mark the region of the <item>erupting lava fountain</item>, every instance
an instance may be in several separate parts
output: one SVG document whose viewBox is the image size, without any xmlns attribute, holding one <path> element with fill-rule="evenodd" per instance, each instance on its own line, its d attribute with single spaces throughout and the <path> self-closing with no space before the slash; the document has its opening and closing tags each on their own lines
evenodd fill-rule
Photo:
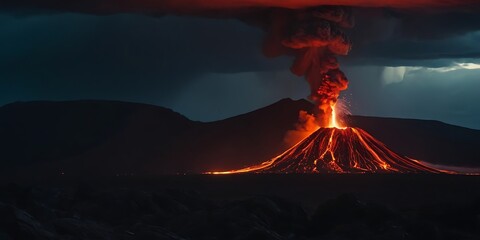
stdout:
<svg viewBox="0 0 480 240">
<path fill-rule="evenodd" d="M 392 151 L 381 142 L 363 130 L 358 128 L 346 127 L 340 126 L 336 120 L 335 111 L 333 110 L 330 126 L 319 128 L 307 137 L 283 153 L 272 159 L 257 165 L 241 169 L 221 172 L 207 172 L 211 174 L 258 173 L 449 173 L 449 172 L 432 168 L 423 164 L 416 160 L 401 156 Z"/>
<path fill-rule="evenodd" d="M 340 70 L 336 55 L 347 55 L 351 48 L 351 42 L 344 30 L 354 26 L 353 14 L 350 8 L 338 6 L 321 6 L 302 10 L 294 10 L 287 14 L 281 14 L 277 17 L 286 21 L 273 21 L 274 29 L 279 31 L 271 31 L 272 37 L 266 38 L 272 40 L 281 39 L 282 49 L 287 49 L 295 54 L 295 59 L 291 67 L 291 71 L 298 76 L 304 76 L 309 83 L 311 92 L 309 97 L 315 104 L 318 112 L 316 120 L 320 128 L 285 152 L 274 158 L 258 165 L 236 170 L 221 172 L 208 172 L 212 174 L 223 174 L 253 172 L 258 173 L 365 173 L 369 172 L 382 173 L 416 173 L 421 172 L 438 173 L 445 172 L 427 166 L 415 160 L 400 156 L 389 149 L 382 143 L 361 129 L 341 126 L 337 123 L 335 109 L 340 92 L 348 88 L 348 80 L 344 73 Z M 277 44 L 267 41 L 266 46 L 277 46 Z"/>
</svg>

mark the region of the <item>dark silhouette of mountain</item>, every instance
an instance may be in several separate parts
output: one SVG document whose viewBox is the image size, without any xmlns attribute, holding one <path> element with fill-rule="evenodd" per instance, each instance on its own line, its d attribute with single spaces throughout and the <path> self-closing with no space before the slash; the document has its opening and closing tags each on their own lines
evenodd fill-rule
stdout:
<svg viewBox="0 0 480 240">
<path fill-rule="evenodd" d="M 351 127 L 359 127 L 365 130 L 388 146 L 394 151 L 410 157 L 432 163 L 456 166 L 465 166 L 476 167 L 480 166 L 480 152 L 477 148 L 480 141 L 480 131 L 463 127 L 447 124 L 439 121 L 374 117 L 358 116 L 350 116 L 348 122 Z"/>
<path fill-rule="evenodd" d="M 192 121 L 173 111 L 165 108 L 143 104 L 108 101 L 26 102 L 11 103 L 0 108 L 0 168 L 4 175 L 28 176 L 45 175 L 93 175 L 165 174 L 235 169 L 263 162 L 289 148 L 284 142 L 285 133 L 294 128 L 300 110 L 312 111 L 313 105 L 305 100 L 294 101 L 289 99 L 285 99 L 271 105 L 245 114 L 219 121 L 205 123 Z M 480 131 L 450 125 L 435 121 L 352 116 L 348 119 L 349 125 L 361 128 L 380 140 L 397 153 L 437 164 L 446 164 L 462 166 L 480 166 L 480 155 L 475 147 L 480 140 Z"/>
</svg>

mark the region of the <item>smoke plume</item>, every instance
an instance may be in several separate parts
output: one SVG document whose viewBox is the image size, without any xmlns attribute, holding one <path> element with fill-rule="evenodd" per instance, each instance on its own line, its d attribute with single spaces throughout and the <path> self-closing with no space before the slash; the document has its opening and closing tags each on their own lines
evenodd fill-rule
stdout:
<svg viewBox="0 0 480 240">
<path fill-rule="evenodd" d="M 351 9 L 346 7 L 332 6 L 323 6 L 298 10 L 278 10 L 273 13 L 269 33 L 264 45 L 264 51 L 267 56 L 273 57 L 284 54 L 293 54 L 295 59 L 291 67 L 291 71 L 298 76 L 305 76 L 310 86 L 310 99 L 315 103 L 318 108 L 318 124 L 321 126 L 328 126 L 332 117 L 332 113 L 333 107 L 336 103 L 341 91 L 347 89 L 348 85 L 348 80 L 345 75 L 339 68 L 339 64 L 336 57 L 338 55 L 347 55 L 351 48 L 351 43 L 344 31 L 344 29 L 352 28 L 354 24 L 353 15 Z"/>
<path fill-rule="evenodd" d="M 288 147 L 292 146 L 297 143 L 304 139 L 311 134 L 317 130 L 318 130 L 318 126 L 316 122 L 316 119 L 314 115 L 308 113 L 307 111 L 301 110 L 299 113 L 298 120 L 294 127 L 295 127 L 295 129 L 287 131 L 287 132 L 284 138 L 284 142 Z"/>
<path fill-rule="evenodd" d="M 351 7 L 387 7 L 401 9 L 410 9 L 427 8 L 431 10 L 437 8 L 472 8 L 480 5 L 478 0 L 330 0 L 287 0 L 283 1 L 273 0 L 161 0 L 157 1 L 147 0 L 71 0 L 67 1 L 51 0 L 5 0 L 0 2 L 0 11 L 9 11 L 23 13 L 44 12 L 48 13 L 65 12 L 75 12 L 93 14 L 106 14 L 131 13 L 158 16 L 165 14 L 187 14 L 200 16 L 238 18 L 255 25 L 263 27 L 267 32 L 267 36 L 263 50 L 266 55 L 272 57 L 283 55 L 294 55 L 295 59 L 291 67 L 292 73 L 305 77 L 311 87 L 310 98 L 318 107 L 319 119 L 319 126 L 328 126 L 332 117 L 332 108 L 336 103 L 341 91 L 345 90 L 348 86 L 348 81 L 345 75 L 340 69 L 336 56 L 348 54 L 351 48 L 351 43 L 344 30 L 353 27 L 354 23 Z"/>
<path fill-rule="evenodd" d="M 298 20 L 298 27 L 291 36 L 282 42 L 285 46 L 296 50 L 296 58 L 291 68 L 292 72 L 300 76 L 305 76 L 310 85 L 311 92 L 310 97 L 318 107 L 321 115 L 320 122 L 320 126 L 327 126 L 330 122 L 333 108 L 341 91 L 347 89 L 348 85 L 348 81 L 345 75 L 340 69 L 335 55 L 346 55 L 350 51 L 351 45 L 350 41 L 342 30 L 343 26 L 347 28 L 353 26 L 353 18 L 351 13 L 348 9 L 341 7 L 321 7 L 321 8 L 310 10 L 307 18 Z"/>
</svg>

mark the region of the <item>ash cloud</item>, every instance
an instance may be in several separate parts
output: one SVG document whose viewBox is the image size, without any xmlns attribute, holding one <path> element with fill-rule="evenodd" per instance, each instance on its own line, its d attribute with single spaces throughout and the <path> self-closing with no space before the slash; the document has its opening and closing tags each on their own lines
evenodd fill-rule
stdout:
<svg viewBox="0 0 480 240">
<path fill-rule="evenodd" d="M 348 33 L 355 46 L 345 62 L 353 64 L 359 63 L 396 65 L 403 64 L 412 65 L 417 64 L 425 64 L 418 60 L 430 59 L 476 58 L 480 52 L 478 48 L 456 50 L 463 45 L 458 42 L 452 42 L 448 49 L 455 49 L 450 52 L 444 52 L 445 46 L 432 41 L 460 36 L 480 29 L 480 0 L 393 0 L 389 1 L 379 0 L 288 0 L 284 1 L 268 0 L 235 0 L 231 1 L 217 0 L 165 0 L 161 1 L 139 0 L 73 0 L 69 1 L 51 0 L 5 0 L 0 2 L 0 12 L 21 15 L 65 13 L 82 13 L 98 15 L 119 14 L 125 13 L 146 15 L 157 17 L 169 14 L 189 15 L 216 18 L 234 18 L 262 28 L 268 32 L 276 30 L 269 27 L 270 15 L 275 14 L 283 9 L 300 9 L 323 5 L 341 5 L 354 7 L 354 13 L 357 23 L 355 28 Z M 278 55 L 279 50 L 282 46 L 271 44 L 270 49 L 264 49 L 267 56 Z M 411 63 L 406 62 L 411 59 Z"/>
<path fill-rule="evenodd" d="M 268 28 L 269 32 L 264 45 L 264 51 L 267 55 L 274 56 L 291 53 L 296 57 L 290 69 L 295 74 L 299 76 L 305 76 L 310 86 L 310 94 L 309 98 L 314 101 L 318 109 L 319 119 L 319 126 L 328 126 L 332 116 L 332 109 L 336 102 L 340 92 L 348 88 L 348 80 L 344 73 L 340 70 L 336 55 L 347 55 L 351 48 L 352 43 L 344 31 L 345 29 L 352 28 L 354 24 L 353 15 L 350 8 L 334 6 L 324 6 L 322 7 L 310 8 L 299 10 L 280 10 L 274 11 Z"/>
<path fill-rule="evenodd" d="M 478 0 L 392 0 L 388 1 L 382 0 L 286 0 L 282 1 L 274 0 L 234 0 L 230 1 L 220 0 L 164 0 L 160 1 L 144 0 L 125 0 L 121 1 L 113 0 L 74 0 L 70 1 L 54 0 L 3 0 L 0 4 L 0 8 L 17 9 L 39 9 L 55 11 L 82 12 L 96 14 L 131 13 L 160 14 L 158 13 L 188 13 L 192 14 L 200 12 L 205 12 L 221 10 L 233 11 L 254 8 L 279 8 L 298 9 L 318 6 L 323 5 L 330 5 L 362 7 L 415 8 L 470 7 L 479 6 Z M 223 13 L 224 15 L 232 14 L 232 12 Z"/>
<path fill-rule="evenodd" d="M 32 98 L 32 94 L 39 92 L 37 98 L 94 98 L 102 97 L 147 102 L 159 104 L 156 99 L 162 97 L 169 98 L 168 94 L 176 95 L 185 84 L 202 75 L 212 73 L 232 73 L 266 71 L 288 69 L 290 63 L 286 56 L 269 60 L 262 58 L 260 41 L 263 35 L 273 30 L 268 23 L 269 17 L 282 7 L 297 9 L 325 2 L 319 1 L 256 1 L 247 6 L 239 1 L 167 1 L 138 1 L 88 0 L 84 1 L 22 0 L 0 0 L 0 12 L 21 14 L 29 17 L 15 18 L 20 22 L 29 22 L 24 27 L 12 20 L 12 26 L 5 29 L 0 18 L 2 42 L 0 62 L 2 98 L 12 100 Z M 418 66 L 439 67 L 446 66 L 459 59 L 473 61 L 480 56 L 479 38 L 474 32 L 480 30 L 479 1 L 391 1 L 348 1 L 354 8 L 356 27 L 348 31 L 354 46 L 348 57 L 338 57 L 343 66 L 360 65 L 395 66 Z M 283 39 L 278 38 L 272 49 L 264 48 L 266 55 L 271 57 L 283 54 L 295 56 L 294 49 L 289 49 L 281 43 Z M 192 17 L 157 17 L 166 14 L 193 15 L 212 18 L 224 18 L 219 20 L 205 18 L 192 20 L 184 24 L 180 22 Z M 250 27 L 235 20 L 224 20 L 226 18 L 238 19 L 256 27 Z M 341 4 L 343 1 L 327 1 L 331 4 Z M 361 82 L 366 87 L 371 88 L 372 84 Z M 149 95 L 145 97 L 145 91 L 151 91 Z M 112 16 L 90 16 L 116 14 Z M 71 12 L 88 14 L 70 14 Z M 125 15 L 116 13 L 134 13 Z"/>
<path fill-rule="evenodd" d="M 314 115 L 307 112 L 308 111 L 301 110 L 299 113 L 298 120 L 294 127 L 296 128 L 293 130 L 288 131 L 285 135 L 284 140 L 285 146 L 289 147 L 294 145 L 307 137 L 318 129 L 317 121 Z"/>
</svg>

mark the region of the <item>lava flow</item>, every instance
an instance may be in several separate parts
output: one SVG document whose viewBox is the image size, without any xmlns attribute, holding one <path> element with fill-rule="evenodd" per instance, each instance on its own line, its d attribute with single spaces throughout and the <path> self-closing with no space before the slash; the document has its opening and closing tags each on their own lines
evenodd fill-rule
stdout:
<svg viewBox="0 0 480 240">
<path fill-rule="evenodd" d="M 351 9 L 339 6 L 322 6 L 297 11 L 280 17 L 285 18 L 291 27 L 282 28 L 283 24 L 273 27 L 278 33 L 269 39 L 281 39 L 282 49 L 288 49 L 294 52 L 296 57 L 291 69 L 294 74 L 305 77 L 309 84 L 311 92 L 309 97 L 316 106 L 317 114 L 316 121 L 320 128 L 285 152 L 274 158 L 258 165 L 236 170 L 221 172 L 209 172 L 209 174 L 225 174 L 250 172 L 261 173 L 385 173 L 393 172 L 400 173 L 422 172 L 439 173 L 443 171 L 426 166 L 418 161 L 403 157 L 390 150 L 381 142 L 360 128 L 343 127 L 337 123 L 335 108 L 340 92 L 348 88 L 348 80 L 344 73 L 340 70 L 336 55 L 347 55 L 352 45 L 344 30 L 353 27 L 354 23 Z M 277 45 L 273 43 L 265 46 Z"/>
<path fill-rule="evenodd" d="M 249 172 L 256 173 L 446 173 L 446 171 L 436 169 L 427 166 L 416 160 L 401 156 L 392 151 L 381 142 L 362 129 L 349 127 L 342 127 L 336 121 L 335 111 L 333 110 L 332 120 L 329 127 L 325 127 L 319 128 L 307 137 L 280 155 L 270 160 L 257 165 L 248 167 L 243 169 L 221 172 L 209 172 L 209 174 L 222 174 L 245 173 Z"/>
</svg>

